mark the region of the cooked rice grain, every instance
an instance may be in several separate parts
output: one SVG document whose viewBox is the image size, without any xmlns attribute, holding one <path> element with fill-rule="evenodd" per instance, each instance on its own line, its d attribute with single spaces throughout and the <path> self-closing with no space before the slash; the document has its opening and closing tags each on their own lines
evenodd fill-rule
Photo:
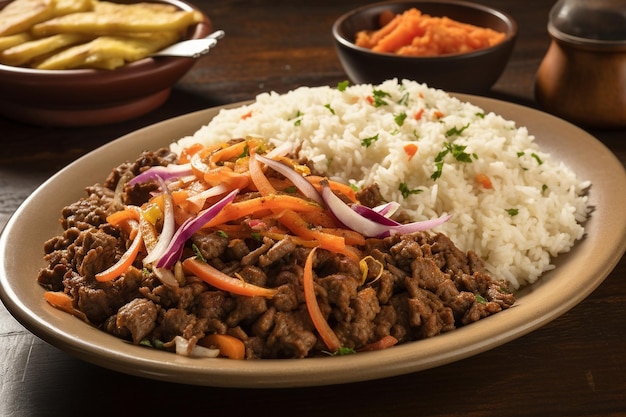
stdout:
<svg viewBox="0 0 626 417">
<path fill-rule="evenodd" d="M 517 127 L 514 122 L 419 83 L 408 81 L 389 80 L 379 85 L 353 85 L 342 91 L 328 87 L 302 87 L 284 94 L 266 93 L 259 95 L 252 104 L 222 111 L 207 125 L 171 146 L 176 152 L 195 142 L 209 144 L 239 137 L 256 136 L 265 138 L 276 145 L 286 142 L 299 143 L 301 155 L 314 162 L 316 169 L 330 177 L 361 186 L 377 182 L 385 199 L 398 201 L 414 220 L 424 220 L 451 213 L 453 219 L 436 229 L 446 234 L 463 250 L 474 250 L 484 259 L 490 272 L 509 281 L 516 288 L 535 281 L 543 272 L 553 268 L 552 258 L 569 250 L 584 234 L 583 224 L 590 212 L 585 192 L 590 183 L 578 179 L 570 169 L 540 149 L 525 127 Z M 447 147 L 451 150 L 444 158 L 440 177 L 434 181 L 431 177 L 437 170 L 436 158 Z M 408 142 L 418 145 L 418 152 L 410 160 L 403 148 Z M 460 153 L 469 155 L 471 162 L 458 162 L 452 154 L 463 146 L 467 147 Z M 493 189 L 485 188 L 476 178 L 477 174 L 485 174 L 492 183 Z M 405 197 L 400 189 L 400 183 L 413 192 Z"/>
</svg>

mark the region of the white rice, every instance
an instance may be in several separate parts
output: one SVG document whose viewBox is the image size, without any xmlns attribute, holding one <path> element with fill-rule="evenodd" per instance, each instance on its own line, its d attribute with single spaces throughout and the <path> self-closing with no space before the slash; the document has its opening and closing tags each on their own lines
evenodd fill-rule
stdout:
<svg viewBox="0 0 626 417">
<path fill-rule="evenodd" d="M 316 169 L 330 177 L 361 186 L 377 182 L 385 199 L 399 201 L 414 220 L 426 220 L 450 213 L 453 218 L 435 230 L 446 234 L 463 250 L 473 250 L 485 260 L 488 269 L 494 276 L 506 279 L 516 288 L 534 282 L 543 272 L 554 268 L 551 259 L 568 250 L 584 235 L 583 223 L 589 214 L 588 200 L 584 193 L 590 184 L 577 178 L 570 169 L 539 148 L 527 129 L 469 103 L 465 103 L 445 93 L 414 82 L 390 80 L 378 85 L 353 85 L 342 91 L 329 87 L 302 87 L 284 94 L 263 93 L 250 105 L 221 111 L 209 124 L 171 146 L 175 152 L 195 142 L 206 144 L 247 136 L 263 137 L 276 145 L 286 142 L 301 143 L 301 154 L 314 162 Z M 435 158 L 444 148 L 444 142 L 466 146 L 465 153 L 473 156 L 471 162 L 458 162 L 451 153 L 444 157 L 441 176 L 434 181 L 431 177 L 436 170 Z M 476 179 L 477 174 L 485 174 L 493 185 L 492 189 L 484 188 Z M 414 142 L 419 150 L 410 160 L 403 147 Z M 385 104 L 376 107 L 370 99 L 383 91 Z M 401 183 L 418 192 L 404 197 L 398 188 Z M 361 141 L 377 136 L 367 148 Z M 407 114 L 401 124 L 396 117 Z M 419 120 L 414 116 L 421 112 Z M 452 134 L 454 129 L 461 134 Z"/>
</svg>

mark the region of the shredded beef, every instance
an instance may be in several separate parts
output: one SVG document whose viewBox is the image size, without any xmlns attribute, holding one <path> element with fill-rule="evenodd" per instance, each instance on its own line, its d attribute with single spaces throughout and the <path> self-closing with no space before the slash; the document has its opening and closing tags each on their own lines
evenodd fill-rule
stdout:
<svg viewBox="0 0 626 417">
<path fill-rule="evenodd" d="M 218 230 L 206 229 L 195 233 L 185 246 L 183 257 L 197 255 L 225 273 L 257 286 L 275 288 L 278 292 L 271 298 L 238 296 L 212 287 L 194 276 L 176 276 L 176 283 L 161 281 L 150 269 L 142 267 L 143 249 L 132 267 L 118 278 L 107 282 L 96 281 L 95 275 L 116 262 L 126 250 L 132 239 L 122 230 L 107 224 L 106 217 L 114 211 L 117 199 L 126 204 L 142 204 L 159 185 L 153 182 L 124 187 L 123 191 L 116 190 L 118 182 L 139 174 L 149 167 L 175 162 L 176 156 L 167 150 L 143 153 L 136 161 L 122 164 L 111 173 L 103 184 L 86 188 L 87 196 L 63 209 L 60 221 L 64 232 L 44 243 L 46 267 L 40 271 L 38 282 L 51 291 L 63 291 L 72 297 L 75 308 L 83 312 L 91 324 L 119 337 L 137 344 L 144 341 L 168 343 L 177 335 L 196 341 L 211 333 L 229 334 L 244 341 L 247 359 L 276 358 L 302 358 L 324 354 L 326 349 L 309 316 L 303 293 L 303 265 L 311 249 L 297 245 L 293 239 L 229 238 Z M 387 336 L 393 336 L 401 343 L 435 336 L 484 318 L 512 306 L 515 300 L 505 281 L 491 278 L 477 254 L 460 250 L 444 234 L 419 233 L 381 238 L 369 238 L 359 249 L 368 269 L 365 275 L 359 263 L 345 256 L 322 250 L 317 250 L 314 268 L 316 298 L 322 313 L 344 347 L 358 350 Z M 377 187 L 371 186 L 358 195 L 367 206 L 379 205 L 382 199 Z"/>
</svg>

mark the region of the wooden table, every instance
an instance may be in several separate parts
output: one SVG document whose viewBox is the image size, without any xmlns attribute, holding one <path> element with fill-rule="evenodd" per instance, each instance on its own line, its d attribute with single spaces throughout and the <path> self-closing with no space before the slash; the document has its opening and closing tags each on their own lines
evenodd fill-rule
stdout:
<svg viewBox="0 0 626 417">
<path fill-rule="evenodd" d="M 336 386 L 296 389 L 230 389 L 190 386 L 149 380 L 118 373 L 80 361 L 33 336 L 0 305 L 0 414 L 9 416 L 86 415 L 90 414 L 127 415 L 241 415 L 246 414 L 315 416 L 322 415 L 355 416 L 381 415 L 390 416 L 626 416 L 626 261 L 624 257 L 600 287 L 576 307 L 544 327 L 496 349 L 434 369 L 388 379 Z M 178 83 L 167 103 L 153 113 L 128 122 L 95 128 L 49 129 L 31 126 L 0 118 L 0 228 L 32 190 L 63 166 L 98 146 L 146 125 L 200 109 L 253 98 L 258 93 L 270 90 L 283 92 L 301 85 L 334 85 L 347 78 L 335 54 L 330 31 L 333 20 L 347 10 L 367 1 L 351 0 L 249 1 L 219 0 L 195 0 L 211 17 L 216 28 L 226 30 L 226 38 Z M 519 38 L 508 68 L 488 96 L 536 107 L 533 98 L 534 75 L 550 41 L 545 28 L 552 0 L 481 0 L 509 12 L 519 23 Z M 590 131 L 626 163 L 626 131 Z"/>
</svg>

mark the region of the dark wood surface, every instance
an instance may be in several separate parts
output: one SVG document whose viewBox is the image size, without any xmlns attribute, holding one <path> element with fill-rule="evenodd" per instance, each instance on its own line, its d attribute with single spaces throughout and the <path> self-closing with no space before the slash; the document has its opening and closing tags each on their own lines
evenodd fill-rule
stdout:
<svg viewBox="0 0 626 417">
<path fill-rule="evenodd" d="M 227 389 L 181 385 L 129 376 L 82 362 L 33 336 L 0 305 L 0 416 L 142 415 L 261 415 L 414 416 L 626 416 L 626 261 L 624 257 L 596 291 L 564 315 L 536 331 L 488 352 L 437 368 L 388 379 L 335 386 L 295 389 Z M 216 28 L 225 30 L 227 36 L 176 85 L 169 100 L 155 112 L 128 122 L 95 128 L 55 129 L 27 125 L 0 118 L 0 228 L 29 193 L 56 171 L 87 152 L 136 129 L 195 110 L 253 98 L 258 93 L 271 90 L 284 92 L 301 85 L 335 85 L 346 78 L 333 48 L 330 28 L 334 19 L 347 10 L 367 1 L 350 0 L 250 1 L 222 0 L 195 0 L 212 19 Z M 533 86 L 535 73 L 550 41 L 545 28 L 552 0 L 482 0 L 510 13 L 519 23 L 519 37 L 512 59 L 498 83 L 485 95 L 534 107 Z M 626 131 L 597 131 L 589 131 L 626 163 Z"/>
</svg>

